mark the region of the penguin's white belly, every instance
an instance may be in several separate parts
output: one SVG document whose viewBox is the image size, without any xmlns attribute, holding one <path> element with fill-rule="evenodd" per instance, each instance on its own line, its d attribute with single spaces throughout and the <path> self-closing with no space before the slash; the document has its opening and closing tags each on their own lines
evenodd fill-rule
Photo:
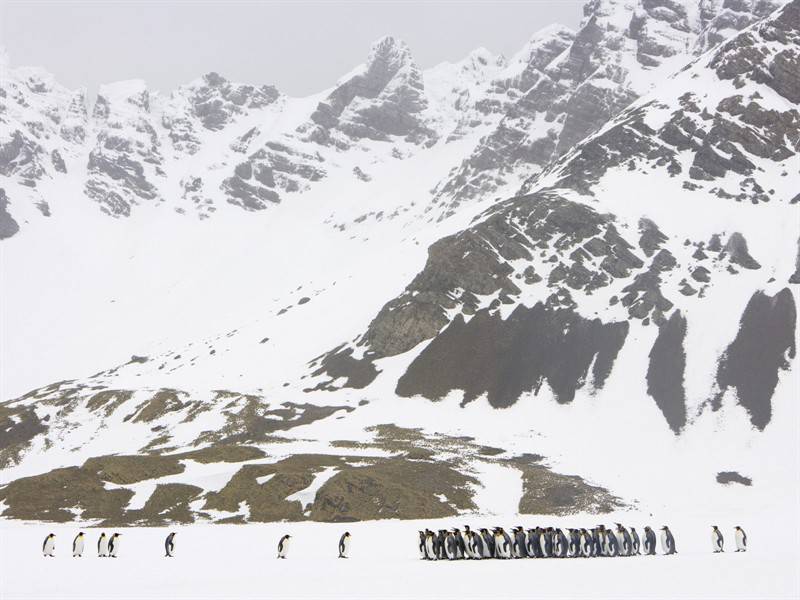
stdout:
<svg viewBox="0 0 800 600">
<path fill-rule="evenodd" d="M 75 540 L 73 550 L 73 557 L 82 555 L 84 548 L 84 542 L 83 538 L 79 538 Z"/>
<path fill-rule="evenodd" d="M 108 554 L 108 543 L 106 538 L 104 538 L 99 541 L 98 546 L 98 557 L 106 557 Z"/>
<path fill-rule="evenodd" d="M 279 553 L 281 557 L 285 557 L 287 556 L 290 544 L 290 539 L 285 539 L 282 543 L 281 549 Z"/>
<path fill-rule="evenodd" d="M 117 557 L 120 541 L 119 543 L 119 538 L 118 538 L 114 540 L 113 544 L 110 544 L 110 556 L 113 557 Z"/>
<path fill-rule="evenodd" d="M 342 549 L 341 553 L 343 556 L 347 556 L 349 552 L 350 542 L 349 538 L 345 538 L 342 543 Z"/>
<path fill-rule="evenodd" d="M 436 555 L 434 551 L 434 547 L 432 538 L 428 538 L 425 543 L 425 547 L 427 552 L 428 557 L 433 560 L 437 559 Z"/>
<path fill-rule="evenodd" d="M 43 554 L 47 556 L 52 556 L 54 552 L 55 547 L 55 543 L 54 539 L 50 538 L 45 542 L 43 550 Z"/>
</svg>

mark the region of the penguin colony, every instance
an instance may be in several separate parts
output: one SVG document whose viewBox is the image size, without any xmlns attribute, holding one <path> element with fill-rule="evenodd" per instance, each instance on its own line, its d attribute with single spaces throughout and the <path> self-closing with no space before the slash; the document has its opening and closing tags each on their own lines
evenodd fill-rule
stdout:
<svg viewBox="0 0 800 600">
<path fill-rule="evenodd" d="M 641 538 L 634 527 L 628 528 L 617 522 L 614 528 L 606 528 L 603 524 L 593 528 L 569 528 L 537 527 L 526 530 L 519 525 L 507 532 L 501 527 L 494 527 L 491 532 L 486 528 L 475 531 L 466 525 L 463 532 L 457 528 L 435 532 L 428 529 L 419 532 L 419 556 L 425 560 L 544 558 L 612 557 L 656 554 L 656 533 L 646 525 Z M 103 531 L 97 541 L 97 557 L 118 557 L 121 533 L 115 533 L 108 537 Z M 662 526 L 660 540 L 662 554 L 669 555 L 677 553 L 675 538 L 667 526 Z M 724 536 L 716 525 L 710 530 L 713 553 L 724 553 Z M 346 531 L 338 542 L 338 558 L 349 558 L 352 535 Z M 747 548 L 747 535 L 739 525 L 733 529 L 737 552 L 745 552 Z M 85 545 L 85 533 L 79 532 L 73 540 L 72 557 L 82 557 Z M 292 536 L 287 534 L 280 538 L 277 549 L 277 558 L 286 560 Z M 50 533 L 43 542 L 42 551 L 44 557 L 55 557 L 55 534 Z M 165 557 L 174 557 L 176 532 L 170 532 L 164 541 Z"/>
<path fill-rule="evenodd" d="M 593 528 L 569 528 L 537 527 L 526 530 L 520 526 L 512 528 L 509 533 L 501 527 L 494 527 L 491 531 L 484 527 L 476 531 L 465 525 L 463 532 L 459 529 L 432 531 L 428 529 L 419 532 L 419 554 L 423 560 L 542 558 L 614 557 L 656 554 L 656 532 L 647 525 L 641 537 L 634 527 L 628 528 L 617 522 L 613 528 L 606 528 L 603 524 Z M 662 553 L 666 555 L 677 554 L 675 538 L 668 527 L 664 525 L 661 529 L 660 541 Z M 738 552 L 746 551 L 746 535 L 741 527 L 736 526 L 735 531 Z M 715 525 L 712 532 L 713 552 L 721 552 L 723 545 L 722 535 Z"/>
</svg>

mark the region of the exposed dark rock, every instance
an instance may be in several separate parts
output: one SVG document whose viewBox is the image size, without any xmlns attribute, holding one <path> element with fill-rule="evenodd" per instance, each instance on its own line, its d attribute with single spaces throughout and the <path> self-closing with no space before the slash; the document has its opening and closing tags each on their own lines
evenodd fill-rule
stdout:
<svg viewBox="0 0 800 600">
<path fill-rule="evenodd" d="M 753 425 L 762 431 L 770 421 L 772 414 L 772 396 L 777 385 L 780 370 L 789 369 L 789 361 L 795 357 L 796 350 L 795 345 L 796 309 L 793 297 L 789 289 L 785 288 L 772 297 L 760 291 L 752 296 L 741 318 L 737 335 L 720 359 L 716 378 L 720 391 L 714 404 L 717 408 L 720 404 L 722 394 L 731 387 L 736 390 L 739 403 L 748 411 Z"/>
<path fill-rule="evenodd" d="M 523 392 L 538 392 L 545 379 L 560 403 L 572 402 L 577 389 L 584 387 L 590 376 L 589 370 L 592 365 L 591 380 L 595 388 L 602 388 L 627 335 L 628 323 L 604 323 L 597 319 L 588 320 L 567 309 L 551 309 L 540 303 L 529 309 L 520 304 L 505 321 L 486 310 L 478 311 L 468 323 L 459 315 L 421 352 L 398 382 L 397 395 L 408 397 L 418 394 L 431 399 L 438 399 L 455 389 L 464 390 L 464 402 L 470 402 L 485 392 L 492 407 L 506 407 L 514 404 Z"/>
<path fill-rule="evenodd" d="M 800 238 L 797 243 L 798 247 L 796 259 L 795 263 L 796 265 L 795 272 L 791 276 L 788 283 L 795 284 L 800 284 Z"/>
<path fill-rule="evenodd" d="M 669 319 L 660 325 L 658 335 L 650 352 L 647 376 L 647 385 L 648 393 L 655 401 L 673 432 L 677 435 L 686 424 L 686 401 L 684 385 L 686 362 L 685 351 L 683 346 L 686 332 L 686 320 L 677 309 Z"/>
<path fill-rule="evenodd" d="M 9 203 L 4 189 L 0 187 L 0 240 L 10 238 L 19 231 L 19 225 L 9 212 L 7 208 Z"/>
<path fill-rule="evenodd" d="M 749 254 L 746 240 L 742 234 L 734 232 L 727 241 L 720 257 L 728 255 L 730 262 L 737 264 L 746 269 L 758 269 L 762 266 Z"/>
<path fill-rule="evenodd" d="M 719 472 L 716 477 L 716 481 L 721 484 L 728 485 L 732 483 L 740 484 L 748 487 L 752 485 L 752 479 L 744 476 L 735 471 L 726 471 L 724 472 Z"/>
<path fill-rule="evenodd" d="M 361 359 L 357 359 L 352 356 L 354 349 L 341 346 L 322 357 L 317 364 L 318 368 L 311 374 L 315 376 L 326 374 L 330 377 L 329 381 L 318 384 L 314 389 L 335 389 L 331 387 L 335 380 L 341 377 L 346 378 L 345 387 L 361 389 L 370 384 L 380 372 L 375 367 L 370 357 L 366 356 Z"/>
<path fill-rule="evenodd" d="M 567 515 L 579 513 L 605 514 L 624 507 L 623 502 L 602 487 L 591 485 L 579 476 L 564 475 L 552 472 L 543 465 L 537 464 L 523 457 L 508 461 L 522 471 L 523 491 L 518 507 L 521 514 L 549 515 Z"/>
<path fill-rule="evenodd" d="M 692 271 L 691 275 L 693 279 L 699 282 L 704 283 L 708 283 L 710 280 L 710 271 L 704 267 L 698 266 Z"/>
<path fill-rule="evenodd" d="M 660 230 L 654 222 L 643 217 L 639 222 L 640 239 L 639 244 L 647 257 L 651 257 L 655 252 L 668 238 Z"/>
</svg>

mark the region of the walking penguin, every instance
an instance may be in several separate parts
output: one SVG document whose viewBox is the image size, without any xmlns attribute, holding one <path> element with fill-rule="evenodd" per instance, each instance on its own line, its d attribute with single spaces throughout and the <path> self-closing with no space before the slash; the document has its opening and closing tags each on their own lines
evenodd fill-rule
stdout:
<svg viewBox="0 0 800 600">
<path fill-rule="evenodd" d="M 350 550 L 351 534 L 348 532 L 346 532 L 341 536 L 338 547 L 339 553 L 338 558 L 348 558 L 349 548 Z"/>
<path fill-rule="evenodd" d="M 739 526 L 735 526 L 735 539 L 737 548 L 736 552 L 745 552 L 747 548 L 747 537 L 745 531 Z"/>
<path fill-rule="evenodd" d="M 84 532 L 79 532 L 73 541 L 72 552 L 72 557 L 81 557 L 84 549 Z"/>
<path fill-rule="evenodd" d="M 661 540 L 663 554 L 670 555 L 677 553 L 674 538 L 671 532 L 667 526 L 663 526 L 662 529 Z"/>
<path fill-rule="evenodd" d="M 54 557 L 55 543 L 55 535 L 51 532 L 45 539 L 43 545 L 43 556 L 48 557 Z"/>
<path fill-rule="evenodd" d="M 170 532 L 165 541 L 165 550 L 166 552 L 165 557 L 173 557 L 174 555 L 173 553 L 175 548 L 175 544 L 174 539 L 176 532 Z"/>
<path fill-rule="evenodd" d="M 108 541 L 105 532 L 102 532 L 98 540 L 97 549 L 98 557 L 108 557 Z"/>
<path fill-rule="evenodd" d="M 719 553 L 724 552 L 724 539 L 722 534 L 715 524 L 712 528 L 711 538 L 713 551 L 715 553 Z"/>
<path fill-rule="evenodd" d="M 291 536 L 289 534 L 285 534 L 280 540 L 278 544 L 278 549 L 277 558 L 284 559 L 287 557 L 290 541 Z"/>
<path fill-rule="evenodd" d="M 654 532 L 651 527 L 645 525 L 644 532 L 644 554 L 650 556 L 655 555 L 656 551 L 656 537 Z"/>
<path fill-rule="evenodd" d="M 120 541 L 121 534 L 115 532 L 110 538 L 108 544 L 108 556 L 115 558 L 118 556 Z"/>
</svg>

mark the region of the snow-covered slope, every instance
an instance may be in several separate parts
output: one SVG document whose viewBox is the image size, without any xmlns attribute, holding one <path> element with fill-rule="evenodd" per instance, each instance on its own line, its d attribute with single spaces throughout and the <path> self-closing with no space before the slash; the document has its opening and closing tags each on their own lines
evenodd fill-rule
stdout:
<svg viewBox="0 0 800 600">
<path fill-rule="evenodd" d="M 83 93 L 72 94 L 38 71 L 5 68 L 3 82 L 0 225 L 3 236 L 3 386 L 0 410 L 3 515 L 9 518 L 143 523 L 442 517 L 483 509 L 495 485 L 509 491 L 501 512 L 604 512 L 638 505 L 641 510 L 692 510 L 688 486 L 720 506 L 757 511 L 776 488 L 797 488 L 797 460 L 769 461 L 776 454 L 796 456 L 798 256 L 798 47 L 800 0 L 783 6 L 686 1 L 665 3 L 589 2 L 580 32 L 546 28 L 509 61 L 480 49 L 459 62 L 420 71 L 405 44 L 391 37 L 377 41 L 365 62 L 321 94 L 302 100 L 209 74 L 164 99 L 139 81 L 103 86 L 90 115 L 81 110 Z M 491 156 L 487 169 L 472 159 Z"/>
</svg>

